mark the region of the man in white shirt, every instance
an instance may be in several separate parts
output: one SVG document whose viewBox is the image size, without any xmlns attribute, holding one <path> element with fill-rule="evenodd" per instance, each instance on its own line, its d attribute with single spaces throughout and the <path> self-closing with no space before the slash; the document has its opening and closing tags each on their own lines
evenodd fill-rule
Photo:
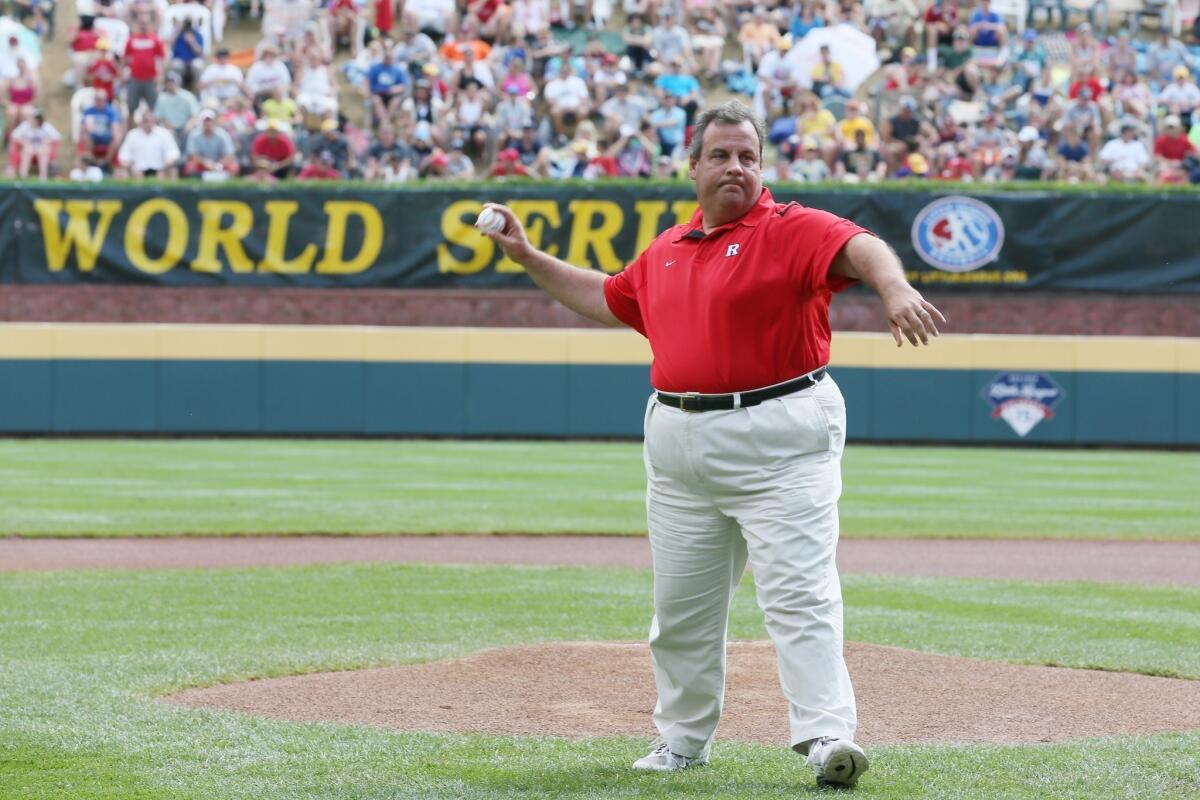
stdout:
<svg viewBox="0 0 1200 800">
<path fill-rule="evenodd" d="M 46 180 L 49 176 L 50 165 L 53 160 L 55 146 L 61 139 L 61 135 L 44 117 L 40 111 L 34 110 L 11 132 L 11 145 L 20 147 L 19 166 L 19 177 L 23 178 L 28 177 L 32 164 L 36 159 L 39 178 Z"/>
<path fill-rule="evenodd" d="M 543 95 L 548 105 L 554 128 L 557 133 L 564 133 L 566 129 L 574 127 L 577 123 L 587 117 L 591 109 L 590 94 L 587 85 L 574 71 L 569 59 L 564 58 L 560 66 L 558 76 L 548 81 L 544 88 Z"/>
<path fill-rule="evenodd" d="M 241 69 L 229 61 L 229 49 L 221 48 L 216 51 L 216 62 L 208 65 L 201 74 L 199 80 L 199 87 L 201 99 L 205 101 L 212 99 L 216 100 L 223 105 L 227 101 L 243 93 L 243 74 Z"/>
<path fill-rule="evenodd" d="M 1193 114 L 1200 105 L 1200 88 L 1192 78 L 1190 72 L 1186 66 L 1179 65 L 1173 69 L 1173 81 L 1162 89 L 1158 97 L 1160 105 L 1166 106 L 1169 114 L 1180 116 L 1185 127 L 1189 127 L 1193 119 Z"/>
<path fill-rule="evenodd" d="M 290 89 L 292 78 L 287 66 L 278 57 L 278 52 L 274 45 L 268 43 L 262 50 L 260 58 L 252 64 L 246 74 L 245 81 L 246 88 L 252 99 L 257 101 L 269 98 L 277 87 L 281 87 L 286 90 Z"/>
<path fill-rule="evenodd" d="M 1120 138 L 1111 140 L 1104 145 L 1099 154 L 1100 161 L 1104 164 L 1113 180 L 1128 182 L 1145 180 L 1150 162 L 1150 156 L 1143 142 L 1137 138 L 1138 125 L 1130 121 L 1122 124 Z"/>
<path fill-rule="evenodd" d="M 142 115 L 138 126 L 130 130 L 123 141 L 118 154 L 121 165 L 127 168 L 131 177 L 140 178 L 147 176 L 174 178 L 176 174 L 176 166 L 181 154 L 174 135 L 164 127 L 157 124 L 153 113 L 146 111 Z"/>
</svg>

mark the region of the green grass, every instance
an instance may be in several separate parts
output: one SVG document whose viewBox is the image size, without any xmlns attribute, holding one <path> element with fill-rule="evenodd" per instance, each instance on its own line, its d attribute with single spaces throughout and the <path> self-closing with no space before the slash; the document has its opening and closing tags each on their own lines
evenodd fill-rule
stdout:
<svg viewBox="0 0 1200 800">
<path fill-rule="evenodd" d="M 250 677 L 454 657 L 488 646 L 537 641 L 644 638 L 649 614 L 649 577 L 644 571 L 618 570 L 347 565 L 266 570 L 12 574 L 0 579 L 0 798 L 447 798 L 788 797 L 813 794 L 810 773 L 784 749 L 719 743 L 711 767 L 675 776 L 635 775 L 627 768 L 646 740 L 618 738 L 576 742 L 545 738 L 405 734 L 358 727 L 278 722 L 230 713 L 185 710 L 157 702 L 153 696 L 173 689 Z M 1116 586 L 851 577 L 846 581 L 848 638 L 963 655 L 1200 677 L 1200 590 Z M 1030 746 L 880 747 L 856 796 L 892 800 L 912 798 L 1195 798 L 1200 791 L 1200 733 Z M 735 603 L 731 634 L 742 639 L 764 635 L 749 585 L 744 585 Z"/>
<path fill-rule="evenodd" d="M 644 532 L 643 475 L 639 445 L 628 443 L 437 441 L 139 440 L 30 440 L 0 440 L 0 535 L 122 535 L 314 533 L 475 533 L 498 532 L 634 534 Z M 850 446 L 845 459 L 845 493 L 840 507 L 846 536 L 987 537 L 1151 539 L 1200 539 L 1195 493 L 1200 484 L 1200 453 Z"/>
</svg>

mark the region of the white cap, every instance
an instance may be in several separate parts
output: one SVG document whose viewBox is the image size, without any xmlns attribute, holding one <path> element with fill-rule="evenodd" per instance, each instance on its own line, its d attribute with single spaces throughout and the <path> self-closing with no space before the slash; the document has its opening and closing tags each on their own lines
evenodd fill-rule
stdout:
<svg viewBox="0 0 1200 800">
<path fill-rule="evenodd" d="M 1030 143 L 1038 140 L 1040 137 L 1038 130 L 1032 126 L 1027 125 L 1020 130 L 1017 137 L 1019 142 L 1026 143 Z"/>
</svg>

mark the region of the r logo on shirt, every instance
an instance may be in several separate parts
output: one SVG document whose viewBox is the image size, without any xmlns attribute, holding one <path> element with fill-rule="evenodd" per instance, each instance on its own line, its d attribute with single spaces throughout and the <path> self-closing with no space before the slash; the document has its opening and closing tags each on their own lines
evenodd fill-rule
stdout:
<svg viewBox="0 0 1200 800">
<path fill-rule="evenodd" d="M 740 243 L 735 243 L 728 246 L 727 251 L 724 257 L 730 257 L 738 255 Z"/>
</svg>

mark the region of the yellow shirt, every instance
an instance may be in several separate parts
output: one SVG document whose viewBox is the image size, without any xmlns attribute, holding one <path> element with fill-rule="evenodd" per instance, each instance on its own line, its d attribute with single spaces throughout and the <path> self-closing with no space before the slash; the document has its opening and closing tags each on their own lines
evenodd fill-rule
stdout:
<svg viewBox="0 0 1200 800">
<path fill-rule="evenodd" d="M 769 23 L 757 24 L 752 21 L 743 26 L 739 34 L 739 41 L 744 43 L 751 42 L 774 46 L 780 38 L 778 28 L 773 24 Z"/>
<path fill-rule="evenodd" d="M 836 117 L 827 109 L 821 108 L 813 114 L 800 117 L 799 121 L 800 133 L 804 136 L 814 136 L 822 140 L 830 139 L 837 124 Z"/>
<path fill-rule="evenodd" d="M 811 75 L 813 81 L 826 83 L 839 88 L 843 84 L 844 74 L 840 64 L 832 62 L 827 65 L 819 60 L 813 67 Z"/>
<path fill-rule="evenodd" d="M 846 118 L 838 125 L 843 139 L 847 143 L 851 144 L 855 142 L 856 133 L 860 130 L 865 131 L 865 141 L 868 146 L 874 147 L 876 138 L 875 131 L 872 123 L 868 118 L 860 116 L 853 118 Z"/>
<path fill-rule="evenodd" d="M 285 123 L 290 125 L 294 118 L 297 108 L 296 102 L 290 98 L 285 98 L 282 100 L 277 100 L 272 97 L 263 102 L 262 107 L 262 111 L 264 118 Z"/>
</svg>

